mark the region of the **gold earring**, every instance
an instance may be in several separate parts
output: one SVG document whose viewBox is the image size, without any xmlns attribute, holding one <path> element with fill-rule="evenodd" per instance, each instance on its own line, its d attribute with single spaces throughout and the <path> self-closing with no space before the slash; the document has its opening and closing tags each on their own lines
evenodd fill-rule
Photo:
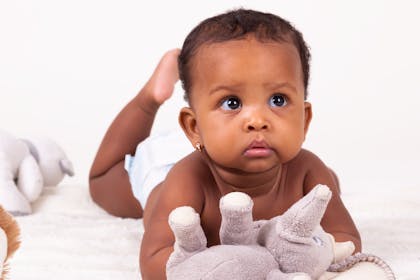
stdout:
<svg viewBox="0 0 420 280">
<path fill-rule="evenodd" d="M 198 141 L 195 145 L 196 151 L 197 149 L 200 153 L 202 151 L 202 147 L 200 143 Z"/>
</svg>

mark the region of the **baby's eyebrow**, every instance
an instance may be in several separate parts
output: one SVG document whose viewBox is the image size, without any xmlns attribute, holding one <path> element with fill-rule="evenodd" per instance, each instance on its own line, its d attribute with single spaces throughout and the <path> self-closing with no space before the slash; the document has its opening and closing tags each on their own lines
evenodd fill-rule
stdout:
<svg viewBox="0 0 420 280">
<path fill-rule="evenodd" d="M 268 82 L 263 84 L 263 86 L 271 91 L 275 91 L 284 89 L 288 89 L 293 93 L 297 94 L 298 92 L 296 87 L 292 84 L 288 82 Z M 242 86 L 241 84 L 234 84 L 230 85 L 218 85 L 213 88 L 209 91 L 209 95 L 211 95 L 218 91 L 222 91 L 236 92 L 240 90 Z"/>
<path fill-rule="evenodd" d="M 240 85 L 218 85 L 209 91 L 209 95 L 210 95 L 218 91 L 222 91 L 221 90 L 234 92 L 238 90 L 240 87 Z"/>
<path fill-rule="evenodd" d="M 290 90 L 297 94 L 298 91 L 297 91 L 296 87 L 288 82 L 273 83 L 269 82 L 271 83 L 266 83 L 265 82 L 264 87 L 268 88 L 273 91 L 285 88 L 291 89 Z"/>
</svg>

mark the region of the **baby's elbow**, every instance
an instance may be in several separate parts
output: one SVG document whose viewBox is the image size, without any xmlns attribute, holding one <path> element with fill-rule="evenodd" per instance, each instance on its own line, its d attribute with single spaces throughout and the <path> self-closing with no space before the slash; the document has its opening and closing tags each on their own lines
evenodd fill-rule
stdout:
<svg viewBox="0 0 420 280">
<path fill-rule="evenodd" d="M 89 192 L 93 202 L 106 211 L 111 215 L 120 216 L 118 212 L 114 209 L 112 201 L 115 197 L 115 194 L 113 194 L 108 190 L 104 180 L 101 179 L 103 178 L 97 177 L 93 177 L 89 179 Z"/>
<path fill-rule="evenodd" d="M 168 260 L 170 255 L 173 251 L 173 246 L 163 247 L 159 249 L 153 248 L 148 246 L 143 242 L 146 241 L 147 243 L 147 238 L 144 237 L 140 252 L 140 268 L 142 279 L 145 280 L 149 279 L 154 280 L 166 280 L 166 264 Z"/>
<path fill-rule="evenodd" d="M 100 205 L 101 200 L 100 191 L 99 193 L 100 187 L 99 180 L 96 180 L 98 179 L 94 177 L 90 177 L 89 180 L 89 192 L 92 199 L 96 204 Z"/>
<path fill-rule="evenodd" d="M 163 267 L 156 262 L 157 261 L 152 258 L 141 258 L 140 261 L 140 266 L 141 278 L 144 280 L 165 280 L 166 278 L 166 270 L 165 266 Z"/>
<path fill-rule="evenodd" d="M 148 260 L 144 260 L 143 258 L 140 258 L 140 267 L 141 279 L 145 280 L 152 279 L 153 279 L 152 274 L 152 272 L 149 265 L 148 264 Z"/>
<path fill-rule="evenodd" d="M 90 195 L 93 201 L 98 204 L 98 197 L 99 191 L 98 193 L 99 186 L 99 182 L 100 184 L 98 177 L 99 177 L 94 170 L 94 165 L 92 165 L 91 170 L 90 168 L 88 179 L 89 177 L 88 183 L 89 181 L 89 189 Z"/>
</svg>

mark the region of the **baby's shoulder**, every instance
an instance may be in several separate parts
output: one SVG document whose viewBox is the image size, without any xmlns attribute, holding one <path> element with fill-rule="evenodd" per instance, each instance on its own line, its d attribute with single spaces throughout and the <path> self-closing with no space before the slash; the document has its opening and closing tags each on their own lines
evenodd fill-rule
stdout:
<svg viewBox="0 0 420 280">
<path fill-rule="evenodd" d="M 332 189 L 336 190 L 338 182 L 335 177 L 335 173 L 315 154 L 307 150 L 302 149 L 295 159 L 291 162 L 292 170 L 301 170 L 299 171 L 295 171 L 296 174 L 301 174 L 304 182 L 304 193 L 308 192 L 314 187 L 319 184 L 327 185 Z"/>
<path fill-rule="evenodd" d="M 207 165 L 201 157 L 198 152 L 193 152 L 185 157 L 175 164 L 169 172 L 165 180 L 165 185 L 170 185 L 170 189 L 176 189 L 186 191 L 192 191 L 196 190 L 197 191 L 201 190 L 203 185 L 209 177 L 209 169 Z"/>
<path fill-rule="evenodd" d="M 199 214 L 202 209 L 205 199 L 205 194 L 202 187 L 203 179 L 199 177 L 204 173 L 202 164 L 195 153 L 194 152 L 182 159 L 173 166 L 160 186 L 159 196 L 162 202 L 164 202 L 172 209 L 176 207 L 188 205 L 194 208 Z"/>
<path fill-rule="evenodd" d="M 301 150 L 296 157 L 291 160 L 288 164 L 289 168 L 293 168 L 291 169 L 297 168 L 301 170 L 310 170 L 314 168 L 323 168 L 323 167 L 327 168 L 324 163 L 317 155 L 310 151 L 305 149 L 301 149 Z"/>
<path fill-rule="evenodd" d="M 168 175 L 178 177 L 182 176 L 183 180 L 188 180 L 196 182 L 201 182 L 210 172 L 209 167 L 201 156 L 199 152 L 193 152 L 188 155 L 176 163 Z"/>
</svg>

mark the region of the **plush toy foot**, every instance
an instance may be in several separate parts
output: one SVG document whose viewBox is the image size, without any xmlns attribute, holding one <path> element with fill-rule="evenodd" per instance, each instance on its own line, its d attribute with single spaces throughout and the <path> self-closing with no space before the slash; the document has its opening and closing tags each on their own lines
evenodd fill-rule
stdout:
<svg viewBox="0 0 420 280">
<path fill-rule="evenodd" d="M 206 248 L 207 242 L 205 235 L 200 223 L 200 218 L 193 208 L 188 206 L 175 208 L 169 215 L 169 224 L 175 236 L 174 252 L 170 256 L 166 265 L 167 274 L 170 274 L 172 268 L 176 267 L 180 263 L 181 263 L 193 255 L 204 250 Z"/>
<path fill-rule="evenodd" d="M 220 235 L 221 244 L 238 245 L 243 245 L 256 243 L 256 235 L 254 232 L 252 213 L 253 203 L 252 199 L 246 194 L 241 192 L 233 192 L 222 197 L 219 204 L 222 216 L 222 220 L 219 237 Z"/>
<path fill-rule="evenodd" d="M 289 274 L 284 273 L 277 269 L 275 270 L 273 270 L 267 275 L 266 280 L 311 280 L 311 278 L 308 274 L 304 273 L 287 273 Z"/>
<path fill-rule="evenodd" d="M 0 205 L 7 211 L 11 214 L 15 216 L 24 215 L 29 215 L 32 211 L 31 207 L 29 203 L 25 197 L 20 193 L 16 186 L 14 181 L 6 181 L 0 182 Z"/>
<path fill-rule="evenodd" d="M 205 248 L 207 242 L 203 231 L 200 224 L 200 218 L 193 208 L 188 206 L 183 206 L 175 209 L 170 213 L 169 218 L 169 223 L 171 228 L 174 233 L 176 240 L 176 244 L 184 250 L 189 252 L 193 252 Z"/>
<path fill-rule="evenodd" d="M 326 233 L 327 235 L 330 239 L 332 244 L 333 244 L 333 248 L 334 256 L 333 263 L 338 263 L 344 261 L 344 260 L 352 255 L 355 249 L 355 245 L 352 241 L 340 242 L 336 242 L 334 236 L 330 234 Z"/>
<path fill-rule="evenodd" d="M 334 263 L 340 262 L 347 258 L 347 257 L 351 256 L 355 249 L 354 243 L 351 241 L 348 241 L 344 242 L 336 242 L 332 243 L 335 245 L 333 246 L 334 252 Z"/>
<path fill-rule="evenodd" d="M 253 202 L 251 198 L 246 194 L 241 192 L 231 192 L 221 198 L 220 203 L 220 208 L 224 210 L 224 211 L 241 212 L 245 212 L 249 211 L 252 207 Z"/>
</svg>

